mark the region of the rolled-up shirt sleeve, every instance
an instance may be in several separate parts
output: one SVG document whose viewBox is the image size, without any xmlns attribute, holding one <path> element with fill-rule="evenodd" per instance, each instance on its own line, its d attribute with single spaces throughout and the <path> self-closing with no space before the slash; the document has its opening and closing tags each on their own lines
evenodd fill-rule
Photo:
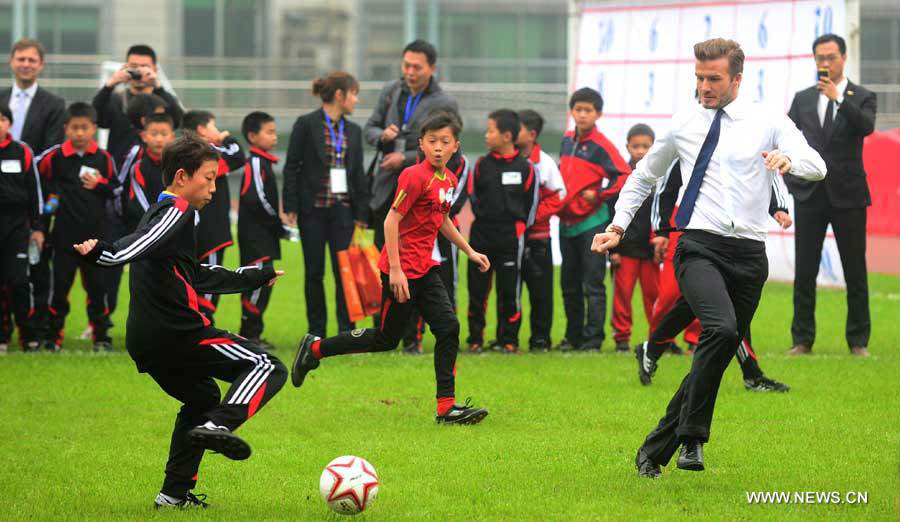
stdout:
<svg viewBox="0 0 900 522">
<path fill-rule="evenodd" d="M 818 181 L 824 179 L 826 174 L 826 165 L 822 158 L 807 142 L 800 131 L 791 120 L 784 116 L 778 120 L 775 129 L 775 146 L 791 160 L 791 169 L 789 173 L 802 179 L 810 181 Z"/>
<path fill-rule="evenodd" d="M 619 194 L 615 209 L 615 213 L 612 223 L 626 231 L 635 214 L 656 185 L 658 180 L 666 174 L 673 162 L 678 157 L 674 139 L 674 133 L 671 129 L 659 137 L 643 159 L 636 166 L 627 179 Z"/>
</svg>

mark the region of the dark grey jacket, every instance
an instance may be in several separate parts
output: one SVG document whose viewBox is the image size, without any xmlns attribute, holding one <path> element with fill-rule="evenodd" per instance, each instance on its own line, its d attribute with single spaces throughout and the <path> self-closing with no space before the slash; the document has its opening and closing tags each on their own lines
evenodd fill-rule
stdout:
<svg viewBox="0 0 900 522">
<path fill-rule="evenodd" d="M 443 109 L 458 110 L 457 103 L 443 91 L 436 80 L 432 78 L 409 121 L 408 131 L 405 135 L 405 160 L 402 168 L 394 172 L 378 168 L 373 182 L 370 206 L 375 213 L 392 202 L 396 190 L 398 178 L 403 169 L 417 163 L 419 129 L 426 118 L 435 111 Z M 375 109 L 365 125 L 363 133 L 366 141 L 371 145 L 381 149 L 386 153 L 393 152 L 394 143 L 381 144 L 381 136 L 385 128 L 393 124 L 401 129 L 403 116 L 398 105 L 398 100 L 402 92 L 409 94 L 409 89 L 401 78 L 388 83 L 381 92 Z"/>
</svg>

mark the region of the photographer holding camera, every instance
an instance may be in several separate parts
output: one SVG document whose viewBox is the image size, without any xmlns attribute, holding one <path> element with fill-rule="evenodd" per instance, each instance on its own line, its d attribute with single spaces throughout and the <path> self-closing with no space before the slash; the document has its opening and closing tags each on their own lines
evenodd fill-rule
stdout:
<svg viewBox="0 0 900 522">
<path fill-rule="evenodd" d="M 180 126 L 183 110 L 175 97 L 161 87 L 157 74 L 156 52 L 148 45 L 138 44 L 130 47 L 126 54 L 126 63 L 107 80 L 105 84 L 95 96 L 92 103 L 98 114 L 98 126 L 108 128 L 109 132 L 107 150 L 113 157 L 117 166 L 121 166 L 131 146 L 139 142 L 138 131 L 131 122 L 126 112 L 130 98 L 142 94 L 155 94 L 166 102 L 166 111 L 173 119 L 176 128 Z M 127 84 L 127 89 L 116 89 L 119 84 Z"/>
</svg>

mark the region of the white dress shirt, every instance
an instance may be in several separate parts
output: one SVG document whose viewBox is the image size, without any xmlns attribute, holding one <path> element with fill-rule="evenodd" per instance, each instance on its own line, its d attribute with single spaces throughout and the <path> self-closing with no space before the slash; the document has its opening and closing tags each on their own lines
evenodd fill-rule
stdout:
<svg viewBox="0 0 900 522">
<path fill-rule="evenodd" d="M 26 89 L 22 89 L 14 82 L 12 88 L 9 104 L 9 108 L 13 115 L 13 123 L 10 129 L 10 132 L 14 140 L 21 140 L 21 134 L 28 111 L 36 93 L 38 86 L 36 82 Z"/>
<path fill-rule="evenodd" d="M 703 230 L 722 236 L 764 241 L 766 237 L 768 212 L 774 173 L 765 168 L 762 152 L 778 149 L 792 161 L 790 173 L 802 179 L 813 181 L 824 179 L 827 167 L 820 155 L 811 148 L 795 125 L 783 114 L 772 113 L 759 104 L 746 102 L 739 97 L 725 107 L 720 123 L 720 137 L 705 174 L 687 229 Z M 687 186 L 699 153 L 716 113 L 716 109 L 705 109 L 699 104 L 673 117 L 669 131 L 661 135 L 629 176 L 619 195 L 612 224 L 627 229 L 634 215 L 660 178 L 664 176 L 675 159 L 680 161 L 682 184 L 679 199 Z"/>
<path fill-rule="evenodd" d="M 820 92 L 818 99 L 817 109 L 820 125 L 824 126 L 825 117 L 827 109 L 827 106 L 829 99 L 824 93 Z M 848 80 L 845 75 L 840 82 L 836 86 L 837 88 L 838 96 L 835 102 L 833 118 L 835 116 L 840 105 L 843 102 L 844 94 L 848 84 Z"/>
</svg>

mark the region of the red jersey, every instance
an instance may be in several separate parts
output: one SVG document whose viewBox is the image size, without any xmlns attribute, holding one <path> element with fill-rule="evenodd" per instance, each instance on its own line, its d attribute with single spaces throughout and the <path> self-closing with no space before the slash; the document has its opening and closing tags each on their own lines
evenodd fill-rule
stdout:
<svg viewBox="0 0 900 522">
<path fill-rule="evenodd" d="M 450 210 L 457 181 L 456 177 L 446 168 L 442 174 L 436 173 L 434 167 L 425 160 L 415 165 L 404 169 L 399 178 L 395 198 L 391 208 L 401 214 L 402 218 L 399 223 L 398 237 L 401 268 L 408 279 L 414 279 L 422 277 L 433 267 L 440 264 L 432 258 L 432 251 L 443 220 Z M 381 253 L 379 268 L 386 275 L 391 271 L 386 246 Z"/>
</svg>

